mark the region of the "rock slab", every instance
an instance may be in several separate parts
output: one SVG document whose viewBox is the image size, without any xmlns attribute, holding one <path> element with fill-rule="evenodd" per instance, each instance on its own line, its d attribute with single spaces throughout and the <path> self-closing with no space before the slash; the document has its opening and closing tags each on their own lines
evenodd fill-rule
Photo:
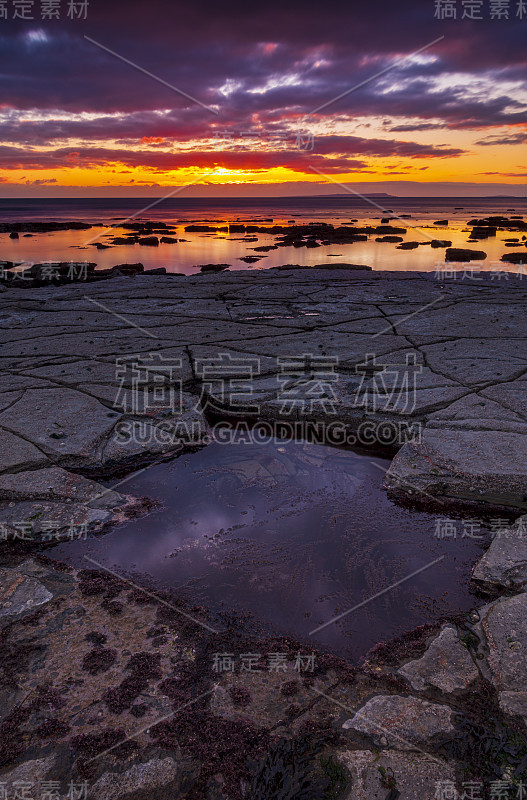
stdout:
<svg viewBox="0 0 527 800">
<path fill-rule="evenodd" d="M 398 670 L 398 674 L 407 679 L 415 691 L 424 691 L 430 688 L 436 688 L 448 695 L 457 690 L 465 690 L 480 674 L 468 651 L 460 642 L 455 628 L 451 626 L 445 626 L 437 638 L 432 641 L 424 655 L 419 659 L 411 661 Z"/>
</svg>

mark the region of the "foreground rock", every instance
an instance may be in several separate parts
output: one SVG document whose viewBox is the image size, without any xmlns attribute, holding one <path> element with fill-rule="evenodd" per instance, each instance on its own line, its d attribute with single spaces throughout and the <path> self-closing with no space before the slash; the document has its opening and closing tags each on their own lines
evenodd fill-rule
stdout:
<svg viewBox="0 0 527 800">
<path fill-rule="evenodd" d="M 489 548 L 475 566 L 472 575 L 472 579 L 479 588 L 492 594 L 508 590 L 523 591 L 527 585 L 527 516 L 521 516 L 513 527 L 501 529 L 493 540 Z"/>
<path fill-rule="evenodd" d="M 439 736 L 452 733 L 454 729 L 452 722 L 452 711 L 448 706 L 435 704 L 412 697 L 407 698 L 394 695 L 378 695 L 367 702 L 354 716 L 343 724 L 344 729 L 360 732 L 369 735 L 377 745 L 383 743 L 401 750 L 411 750 L 428 744 Z"/>
<path fill-rule="evenodd" d="M 506 713 L 513 716 L 517 715 L 527 720 L 527 663 L 523 655 L 527 646 L 527 594 L 523 593 L 515 597 L 500 600 L 492 604 L 484 611 L 480 625 L 488 650 L 488 665 L 492 682 L 497 690 L 501 709 Z"/>
<path fill-rule="evenodd" d="M 352 786 L 342 800 L 386 800 L 391 797 L 396 797 L 400 800 L 437 800 L 437 790 L 442 791 L 441 785 L 449 792 L 449 785 L 455 787 L 456 776 L 455 765 L 442 762 L 432 757 L 413 752 L 410 754 L 397 751 L 384 751 L 375 754 L 367 750 L 339 751 L 339 760 L 350 773 Z"/>
<path fill-rule="evenodd" d="M 145 800 L 149 797 L 215 800 L 239 800 L 243 797 L 274 798 L 276 771 L 287 781 L 295 779 L 314 787 L 319 777 L 336 798 L 386 797 L 388 779 L 394 777 L 399 791 L 423 789 L 426 780 L 454 779 L 456 765 L 432 754 L 436 742 L 452 733 L 448 706 L 382 692 L 383 677 L 350 672 L 347 663 L 322 657 L 315 672 L 304 677 L 289 666 L 286 672 L 214 672 L 212 655 L 218 648 L 233 646 L 224 633 L 207 626 L 203 610 L 194 609 L 190 620 L 179 599 L 142 593 L 135 582 L 102 571 L 55 569 L 44 559 L 28 560 L 10 568 L 1 576 L 9 591 L 0 599 L 3 648 L 0 658 L 0 784 L 16 789 L 25 780 L 26 791 L 52 779 L 59 800 L 71 800 L 71 783 L 79 793 L 83 784 L 95 800 Z M 255 641 L 251 643 L 271 652 L 285 645 L 292 660 L 299 644 L 285 641 Z M 350 725 L 344 721 L 353 704 L 359 708 Z M 260 786 L 260 794 L 252 794 L 248 786 Z M 248 641 L 236 645 L 244 652 Z"/>
<path fill-rule="evenodd" d="M 94 474 L 139 465 L 180 452 L 182 447 L 206 441 L 210 432 L 203 404 L 217 404 L 231 419 L 244 415 L 244 403 L 221 389 L 221 382 L 208 380 L 201 365 L 222 355 L 222 381 L 239 380 L 240 360 L 260 367 L 250 384 L 257 406 L 248 419 L 312 421 L 343 424 L 350 434 L 367 425 L 367 443 L 388 444 L 400 449 L 388 473 L 385 485 L 392 493 L 416 499 L 443 498 L 524 509 L 527 484 L 525 420 L 527 412 L 524 358 L 517 344 L 527 336 L 524 308 L 527 290 L 520 277 L 498 284 L 482 273 L 479 281 L 452 279 L 424 274 L 374 272 L 363 266 L 334 262 L 311 268 L 286 266 L 274 270 L 193 276 L 139 275 L 142 265 L 127 265 L 133 280 L 125 276 L 85 285 L 70 284 L 30 290 L 9 288 L 2 295 L 0 315 L 3 374 L 0 385 L 0 474 L 54 467 Z M 333 365 L 318 394 L 306 396 L 302 388 L 284 404 L 283 360 L 304 354 L 321 356 Z"/>
<path fill-rule="evenodd" d="M 446 694 L 450 694 L 457 690 L 466 690 L 479 676 L 479 672 L 473 660 L 466 647 L 461 644 L 457 632 L 453 626 L 446 626 L 439 635 L 429 646 L 422 658 L 406 663 L 397 673 L 407 679 L 415 691 L 424 691 L 430 688 L 435 688 Z"/>
<path fill-rule="evenodd" d="M 394 496 L 405 494 L 428 499 L 445 498 L 461 502 L 484 503 L 527 510 L 527 478 L 525 467 L 527 456 L 527 438 L 524 434 L 492 431 L 452 431 L 441 428 L 426 430 L 420 443 L 406 443 L 394 459 L 385 477 L 385 486 Z"/>
<path fill-rule="evenodd" d="M 246 762 L 269 758 L 261 781 L 285 761 L 277 739 L 299 743 L 305 733 L 325 749 L 313 756 L 318 771 L 329 762 L 342 799 L 383 798 L 396 791 L 409 800 L 435 797 L 437 780 L 460 782 L 472 763 L 453 763 L 446 745 L 463 741 L 458 722 L 463 715 L 490 740 L 489 725 L 505 725 L 507 747 L 525 735 L 527 716 L 526 667 L 527 605 L 525 593 L 495 601 L 454 626 L 446 625 L 427 645 L 387 667 L 371 661 L 363 671 L 320 654 L 321 670 L 301 681 L 297 674 L 220 675 L 212 670 L 213 654 L 235 646 L 227 633 L 210 627 L 203 608 L 184 616 L 180 598 L 146 597 L 136 585 L 104 571 L 58 569 L 11 546 L 31 532 L 24 545 L 99 529 L 142 511 L 141 502 L 103 487 L 99 477 L 128 472 L 209 442 L 213 407 L 229 420 L 336 423 L 364 446 L 386 444 L 398 450 L 386 477 L 387 490 L 406 501 L 467 503 L 471 510 L 506 508 L 520 515 L 527 498 L 525 355 L 527 286 L 518 278 L 499 284 L 483 274 L 477 282 L 415 273 L 380 273 L 338 264 L 179 278 L 138 274 L 90 284 L 21 289 L 7 283 L 0 304 L 2 374 L 0 378 L 0 524 L 6 535 L 0 604 L 3 647 L 0 659 L 1 749 L 0 784 L 15 785 L 16 781 L 88 779 L 94 797 L 123 800 L 178 796 L 202 800 L 236 800 L 255 777 Z M 498 536 L 474 572 L 474 582 L 488 591 L 522 591 L 525 583 L 524 541 Z M 237 391 L 227 393 L 224 386 L 240 380 L 240 368 L 250 369 L 249 411 Z M 293 361 L 295 368 L 290 382 L 282 366 Z M 313 231 L 301 231 L 302 242 L 313 241 Z M 312 382 L 320 364 L 324 380 Z M 346 230 L 341 236 L 370 235 Z"/>
<path fill-rule="evenodd" d="M 0 618 L 6 619 L 10 622 L 17 618 L 24 616 L 52 599 L 53 595 L 42 583 L 35 578 L 20 571 L 0 569 L 0 579 L 2 587 L 0 598 Z"/>
<path fill-rule="evenodd" d="M 0 475 L 0 526 L 4 540 L 9 539 L 26 542 L 51 542 L 66 538 L 75 539 L 97 530 L 101 530 L 104 525 L 138 511 L 141 504 L 136 498 L 126 497 L 95 482 L 57 467 Z"/>
<path fill-rule="evenodd" d="M 166 758 L 153 758 L 148 761 L 133 765 L 129 770 L 104 773 L 95 783 L 91 789 L 90 795 L 93 800 L 143 800 L 153 796 L 158 800 L 170 800 L 177 797 L 184 797 L 194 784 L 198 773 L 198 766 L 189 762 L 185 763 L 183 759 Z"/>
</svg>

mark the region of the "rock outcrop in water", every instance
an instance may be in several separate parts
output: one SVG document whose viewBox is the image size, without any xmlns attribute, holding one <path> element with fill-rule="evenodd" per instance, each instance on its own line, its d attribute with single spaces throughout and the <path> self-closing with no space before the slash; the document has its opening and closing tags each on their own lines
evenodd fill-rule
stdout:
<svg viewBox="0 0 527 800">
<path fill-rule="evenodd" d="M 454 248 L 450 247 L 446 249 L 445 259 L 446 261 L 457 262 L 468 262 L 474 260 L 483 260 L 487 258 L 487 254 L 483 251 L 464 248 Z"/>
<path fill-rule="evenodd" d="M 522 252 L 509 252 L 502 255 L 501 260 L 502 262 L 516 264 L 520 265 L 527 264 L 527 251 Z"/>
</svg>

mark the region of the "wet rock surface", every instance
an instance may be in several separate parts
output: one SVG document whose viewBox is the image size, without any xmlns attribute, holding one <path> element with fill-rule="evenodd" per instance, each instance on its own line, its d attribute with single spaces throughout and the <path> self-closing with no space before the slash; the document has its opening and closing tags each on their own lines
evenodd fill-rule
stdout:
<svg viewBox="0 0 527 800">
<path fill-rule="evenodd" d="M 366 734 L 374 739 L 379 745 L 382 739 L 386 744 L 405 750 L 426 744 L 439 734 L 450 734 L 454 729 L 451 721 L 452 711 L 448 706 L 433 704 L 426 701 L 411 697 L 377 695 L 366 703 L 355 716 L 343 724 L 344 729 Z"/>
<path fill-rule="evenodd" d="M 523 352 L 527 292 L 521 279 L 439 280 L 428 274 L 371 272 L 333 263 L 331 267 L 179 278 L 153 274 L 30 289 L 7 284 L 0 303 L 2 377 L 0 381 L 0 519 L 4 533 L 0 604 L 2 651 L 0 659 L 0 783 L 59 781 L 58 798 L 66 800 L 69 782 L 89 782 L 93 797 L 123 800 L 176 796 L 193 800 L 260 798 L 251 786 L 268 786 L 272 770 L 292 768 L 277 741 L 309 741 L 309 769 L 333 783 L 333 796 L 355 800 L 369 797 L 434 798 L 437 782 L 496 777 L 473 749 L 470 758 L 460 744 L 469 723 L 490 741 L 498 723 L 510 751 L 522 753 L 527 715 L 525 660 L 526 637 L 525 546 L 521 537 L 496 537 L 474 571 L 473 581 L 488 591 L 506 593 L 475 613 L 476 620 L 455 620 L 427 637 L 420 651 L 399 649 L 396 664 L 370 658 L 362 669 L 352 669 L 341 660 L 320 653 L 313 675 L 291 670 L 299 644 L 263 640 L 256 645 L 266 654 L 287 649 L 290 663 L 287 673 L 220 674 L 212 668 L 215 652 L 247 652 L 248 643 L 237 641 L 233 620 L 208 620 L 203 608 L 188 609 L 177 596 L 152 596 L 128 580 L 96 568 L 75 571 L 12 546 L 23 525 L 31 534 L 24 546 L 76 529 L 100 529 L 130 513 L 142 513 L 141 500 L 105 488 L 102 479 L 207 443 L 212 425 L 205 406 L 219 401 L 223 414 L 238 419 L 241 410 L 200 370 L 207 359 L 223 353 L 224 377 L 238 378 L 240 359 L 258 359 L 253 400 L 261 407 L 255 417 L 278 421 L 291 418 L 279 396 L 281 368 L 277 360 L 301 354 L 336 359 L 337 382 L 310 407 L 294 405 L 293 419 L 342 422 L 352 432 L 363 422 L 419 428 L 399 450 L 386 477 L 387 489 L 405 500 L 468 502 L 479 508 L 507 508 L 519 517 L 527 501 L 525 368 Z M 333 241 L 366 234 L 362 230 L 297 231 L 297 243 L 307 246 L 314 233 Z M 402 391 L 400 365 L 412 367 L 416 379 L 410 402 Z M 138 358 L 157 368 L 134 396 Z M 182 390 L 179 414 L 173 414 L 174 373 Z M 382 227 L 368 233 L 395 234 L 401 230 Z M 400 375 L 393 386 L 387 382 L 388 373 Z M 156 230 L 130 227 L 145 236 Z"/>
<path fill-rule="evenodd" d="M 527 583 L 527 515 L 518 519 L 514 525 L 501 531 L 499 536 L 494 538 L 489 548 L 475 566 L 471 577 L 478 587 L 492 594 L 508 590 L 524 590 Z"/>
<path fill-rule="evenodd" d="M 436 688 L 445 694 L 449 694 L 457 690 L 466 690 L 470 684 L 479 677 L 479 672 L 468 650 L 460 641 L 456 629 L 452 626 L 446 626 L 439 635 L 428 647 L 424 655 L 419 659 L 407 663 L 399 670 L 398 674 L 407 679 L 415 691 L 424 691 L 432 687 Z"/>
<path fill-rule="evenodd" d="M 527 594 L 523 593 L 517 596 L 495 602 L 487 609 L 482 618 L 481 624 L 488 648 L 488 664 L 490 668 L 493 682 L 499 692 L 524 692 L 527 676 L 527 662 L 517 654 L 524 652 L 527 642 L 527 627 L 525 623 L 525 616 L 527 612 Z"/>
<path fill-rule="evenodd" d="M 395 792 L 400 800 L 434 800 L 437 795 L 437 786 L 455 785 L 455 766 L 427 756 L 414 753 L 410 754 L 397 751 L 384 751 L 379 755 L 367 750 L 339 751 L 339 761 L 349 770 L 352 785 L 348 792 L 343 795 L 344 800 L 386 800 L 390 795 L 390 791 Z"/>
<path fill-rule="evenodd" d="M 394 459 L 385 479 L 385 485 L 393 494 L 404 493 L 478 503 L 484 502 L 495 505 L 511 506 L 520 509 L 527 509 L 527 483 L 524 464 L 527 454 L 527 438 L 524 433 L 487 430 L 478 431 L 462 430 L 454 431 L 442 428 L 425 430 L 421 442 L 405 444 Z"/>
<path fill-rule="evenodd" d="M 2 587 L 0 617 L 11 618 L 21 617 L 52 599 L 53 595 L 46 589 L 44 585 L 35 578 L 21 571 L 5 570 L 0 570 L 0 582 Z"/>
<path fill-rule="evenodd" d="M 124 772 L 108 772 L 103 774 L 92 787 L 90 793 L 94 800 L 149 800 L 153 795 L 160 800 L 171 800 L 175 797 L 184 797 L 194 784 L 198 770 L 198 765 L 168 757 L 164 758 L 153 758 L 148 761 L 134 765 Z"/>
</svg>

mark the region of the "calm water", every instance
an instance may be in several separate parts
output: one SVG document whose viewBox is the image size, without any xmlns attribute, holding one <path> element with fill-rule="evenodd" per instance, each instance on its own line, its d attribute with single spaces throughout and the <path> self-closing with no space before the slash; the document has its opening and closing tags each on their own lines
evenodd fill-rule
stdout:
<svg viewBox="0 0 527 800">
<path fill-rule="evenodd" d="M 87 243 L 97 235 L 101 244 L 129 232 L 119 228 L 37 234 L 31 238 L 10 239 L 8 234 L 0 234 L 0 260 L 19 261 L 29 264 L 42 261 L 94 261 L 103 269 L 117 264 L 142 262 L 146 268 L 165 267 L 167 271 L 195 274 L 199 265 L 206 263 L 229 263 L 232 270 L 257 270 L 289 263 L 305 265 L 342 261 L 370 266 L 374 269 L 413 270 L 431 271 L 444 267 L 444 249 L 432 249 L 427 244 L 410 251 L 397 250 L 395 244 L 375 242 L 375 234 L 367 242 L 306 248 L 281 247 L 266 254 L 256 253 L 250 248 L 274 243 L 274 237 L 258 234 L 258 242 L 234 241 L 241 235 L 185 233 L 184 228 L 189 222 L 224 225 L 234 221 L 285 224 L 292 220 L 301 223 L 322 221 L 338 225 L 349 224 L 354 218 L 361 224 L 379 224 L 384 211 L 392 210 L 395 215 L 410 214 L 411 219 L 398 219 L 392 215 L 391 225 L 408 228 L 405 241 L 429 242 L 431 237 L 451 240 L 454 246 L 485 250 L 488 258 L 481 262 L 471 262 L 471 267 L 516 271 L 518 267 L 501 263 L 500 258 L 507 249 L 502 240 L 519 235 L 500 231 L 495 238 L 469 243 L 466 223 L 470 218 L 499 214 L 527 214 L 527 198 L 373 198 L 373 205 L 352 196 L 344 198 L 297 198 L 238 200 L 168 199 L 148 211 L 143 210 L 154 199 L 122 200 L 0 200 L 0 221 L 79 219 L 88 222 L 114 226 L 124 219 L 164 221 L 174 227 L 174 238 L 183 238 L 188 241 L 154 247 L 120 245 L 100 252 Z M 248 255 L 266 255 L 252 266 L 239 260 Z M 448 226 L 434 226 L 433 221 L 448 218 Z"/>
<path fill-rule="evenodd" d="M 240 444 L 214 445 L 151 468 L 127 482 L 121 491 L 156 498 L 162 506 L 145 517 L 129 522 L 105 535 L 59 545 L 48 553 L 78 567 L 94 568 L 85 556 L 142 584 L 158 588 L 178 589 L 178 594 L 207 608 L 211 615 L 221 611 L 250 612 L 257 630 L 291 634 L 310 646 L 320 646 L 356 661 L 377 643 L 447 613 L 469 610 L 476 603 L 467 586 L 470 567 L 483 551 L 483 542 L 462 536 L 460 521 L 458 538 L 439 538 L 436 516 L 399 507 L 389 500 L 380 485 L 389 461 L 301 442 L 261 445 Z M 311 630 L 442 556 L 443 560 L 311 637 Z"/>
</svg>

